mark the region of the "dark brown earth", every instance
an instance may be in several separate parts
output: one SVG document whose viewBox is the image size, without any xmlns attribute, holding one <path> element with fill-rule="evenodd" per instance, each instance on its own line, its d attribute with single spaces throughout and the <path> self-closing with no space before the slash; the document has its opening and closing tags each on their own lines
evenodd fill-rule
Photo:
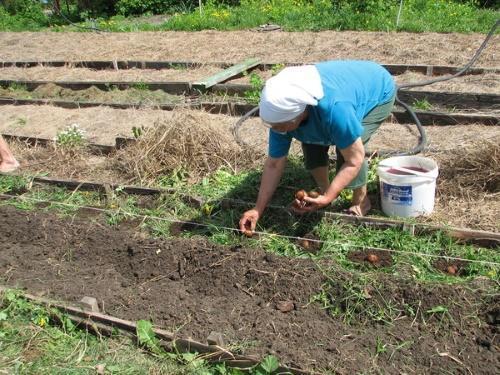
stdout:
<svg viewBox="0 0 500 375">
<path fill-rule="evenodd" d="M 284 364 L 309 369 L 328 370 L 342 374 L 363 373 L 495 374 L 500 372 L 499 351 L 499 299 L 487 280 L 477 279 L 464 285 L 423 284 L 406 277 L 403 267 L 399 277 L 376 273 L 347 273 L 333 264 L 321 264 L 324 274 L 312 260 L 280 257 L 257 249 L 218 246 L 201 239 L 154 239 L 130 225 L 109 228 L 100 217 L 59 217 L 49 212 L 25 212 L 6 205 L 0 207 L 0 271 L 4 284 L 24 288 L 33 293 L 76 302 L 86 295 L 96 297 L 106 313 L 131 320 L 150 319 L 156 324 L 180 335 L 204 342 L 212 330 L 224 334 L 233 348 L 238 347 L 246 354 L 262 355 L 269 353 L 279 356 Z M 330 316 L 322 307 L 322 302 L 336 307 L 340 313 L 349 310 L 355 312 L 351 324 L 346 324 L 345 315 Z M 359 306 L 348 305 L 353 291 L 362 295 Z M 378 309 L 384 313 L 378 323 L 369 315 Z M 321 298 L 311 303 L 311 297 L 319 294 L 324 285 L 329 285 Z M 284 312 L 283 301 L 294 304 L 292 311 Z M 360 285 L 360 275 L 370 277 L 370 282 Z M 438 306 L 447 306 L 448 312 L 432 312 Z M 382 322 L 387 313 L 392 316 L 391 323 Z"/>
</svg>

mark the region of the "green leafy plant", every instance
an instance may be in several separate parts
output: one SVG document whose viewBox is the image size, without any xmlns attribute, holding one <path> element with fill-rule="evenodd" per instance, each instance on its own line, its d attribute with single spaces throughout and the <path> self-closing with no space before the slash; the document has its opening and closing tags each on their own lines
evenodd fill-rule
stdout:
<svg viewBox="0 0 500 375">
<path fill-rule="evenodd" d="M 143 345 L 149 350 L 156 354 L 163 354 L 164 350 L 160 346 L 158 338 L 154 335 L 153 326 L 151 322 L 144 320 L 138 320 L 136 326 L 136 332 L 139 344 Z"/>
<path fill-rule="evenodd" d="M 275 373 L 278 370 L 279 366 L 279 362 L 277 358 L 271 355 L 270 355 L 266 357 L 265 357 L 257 366 L 252 369 L 252 373 L 256 375 L 266 375 Z"/>
<path fill-rule="evenodd" d="M 387 350 L 387 344 L 383 343 L 381 339 L 378 337 L 377 336 L 376 341 L 375 356 L 379 356 L 381 354 L 385 353 Z"/>
<path fill-rule="evenodd" d="M 145 126 L 141 125 L 143 126 L 138 127 L 134 126 L 132 128 L 133 137 L 136 139 L 139 139 L 143 134 L 146 129 L 145 130 Z"/>
</svg>

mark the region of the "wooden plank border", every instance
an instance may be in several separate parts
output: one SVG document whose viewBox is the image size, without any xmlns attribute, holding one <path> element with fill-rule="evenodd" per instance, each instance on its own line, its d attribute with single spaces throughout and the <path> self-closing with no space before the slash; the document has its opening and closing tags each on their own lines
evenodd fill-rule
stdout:
<svg viewBox="0 0 500 375">
<path fill-rule="evenodd" d="M 232 116 L 243 116 L 256 106 L 249 104 L 226 102 L 216 102 L 210 103 L 206 102 L 198 103 L 164 104 L 150 106 L 146 106 L 139 104 L 117 103 L 83 102 L 68 101 L 44 99 L 28 99 L 0 98 L 0 105 L 51 105 L 69 109 L 105 106 L 118 109 L 139 108 L 147 108 L 165 110 L 172 110 L 176 108 L 202 109 L 210 113 L 220 114 L 224 114 Z M 500 125 L 500 116 L 472 113 L 449 113 L 425 111 L 415 111 L 423 126 L 442 125 L 462 125 L 478 123 L 486 125 Z M 392 113 L 398 122 L 405 123 L 413 123 L 412 119 L 406 111 L 398 109 L 394 109 Z M 257 117 L 259 113 L 255 112 L 252 116 Z"/>
<path fill-rule="evenodd" d="M 14 67 L 27 68 L 40 66 L 45 67 L 63 67 L 65 66 L 100 70 L 113 69 L 149 69 L 196 68 L 204 66 L 215 66 L 223 68 L 227 68 L 234 64 L 226 62 L 207 62 L 185 61 L 158 61 L 136 60 L 100 60 L 96 61 L 90 60 L 75 61 L 51 60 L 40 61 L 34 60 L 32 61 L 0 61 L 0 68 Z M 396 75 L 402 74 L 409 71 L 425 74 L 429 76 L 433 76 L 449 74 L 454 74 L 460 71 L 463 67 L 444 65 L 406 64 L 382 64 L 391 74 Z M 313 62 L 273 62 L 261 62 L 255 66 L 261 70 L 270 70 L 277 65 L 290 66 L 295 66 L 307 64 L 313 64 Z M 463 74 L 468 75 L 473 75 L 489 73 L 500 73 L 500 68 L 478 67 L 471 67 Z"/>
<path fill-rule="evenodd" d="M 229 70 L 221 72 L 214 76 L 209 77 L 204 81 L 194 82 L 126 82 L 118 81 L 114 82 L 92 81 L 77 82 L 52 81 L 8 80 L 0 80 L 0 86 L 4 87 L 8 87 L 12 85 L 18 85 L 25 86 L 27 90 L 31 91 L 42 85 L 53 84 L 57 86 L 74 90 L 80 90 L 87 89 L 93 86 L 105 91 L 115 88 L 122 90 L 133 88 L 139 84 L 143 87 L 149 90 L 161 90 L 167 93 L 174 95 L 186 96 L 199 95 L 204 92 L 227 95 L 237 95 L 241 96 L 254 89 L 251 85 L 247 84 L 217 83 L 218 80 L 226 78 L 228 74 L 237 74 L 245 67 L 242 65 L 235 70 Z M 430 91 L 400 90 L 398 94 L 400 99 L 410 104 L 416 101 L 425 99 L 431 103 L 440 106 L 450 106 L 454 108 L 465 109 L 486 110 L 496 110 L 500 109 L 500 95 L 484 93 L 458 93 Z"/>
<path fill-rule="evenodd" d="M 55 308 L 64 313 L 78 326 L 83 326 L 91 332 L 99 334 L 103 332 L 108 335 L 112 334 L 113 330 L 117 329 L 124 334 L 136 338 L 137 325 L 134 322 L 98 312 L 89 311 L 72 305 L 71 304 L 33 295 L 28 293 L 22 293 L 21 297 L 35 304 L 42 305 L 49 309 Z M 212 362 L 225 362 L 230 366 L 243 368 L 252 367 L 261 363 L 258 358 L 251 356 L 246 356 L 233 353 L 227 349 L 217 345 L 204 344 L 195 340 L 182 338 L 170 332 L 153 326 L 153 331 L 155 335 L 163 344 L 163 348 L 168 351 L 176 350 L 182 352 L 197 352 L 204 355 L 205 359 Z M 290 373 L 298 375 L 305 375 L 312 374 L 312 372 L 290 367 L 280 366 L 279 371 L 285 373 Z M 10 288 L 0 285 L 0 293 L 4 294 Z"/>
</svg>

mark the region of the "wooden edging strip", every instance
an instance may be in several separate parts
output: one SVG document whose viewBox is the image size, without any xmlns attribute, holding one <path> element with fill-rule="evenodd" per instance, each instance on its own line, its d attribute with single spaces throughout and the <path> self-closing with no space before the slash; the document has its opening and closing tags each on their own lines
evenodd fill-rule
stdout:
<svg viewBox="0 0 500 375">
<path fill-rule="evenodd" d="M 99 333 L 102 329 L 111 334 L 114 329 L 118 329 L 129 336 L 136 337 L 136 332 L 137 328 L 136 323 L 109 315 L 82 309 L 69 304 L 25 293 L 23 293 L 22 297 L 33 303 L 42 305 L 48 308 L 55 308 L 67 314 L 69 319 L 78 325 L 82 325 L 91 331 Z M 171 343 L 165 349 L 170 350 L 175 347 L 175 350 L 182 352 L 197 352 L 201 354 L 207 354 L 203 356 L 206 360 L 218 362 L 222 361 L 228 364 L 237 367 L 251 367 L 260 363 L 259 359 L 249 356 L 245 356 L 232 353 L 228 350 L 216 345 L 211 345 L 205 344 L 189 339 L 180 338 L 168 331 L 153 326 L 153 331 L 158 339 Z M 311 373 L 298 369 L 281 366 L 278 371 L 301 375 L 306 375 Z M 9 288 L 0 285 L 0 293 L 5 293 Z"/>
<path fill-rule="evenodd" d="M 420 100 L 427 100 L 431 105 L 446 106 L 454 108 L 473 110 L 496 110 L 500 109 L 500 95 L 495 94 L 479 93 L 442 92 L 431 91 L 399 90 L 398 95 L 399 99 L 407 103 L 412 104 Z"/>
<path fill-rule="evenodd" d="M 453 227 L 416 223 L 409 223 L 402 220 L 371 217 L 367 216 L 363 217 L 358 217 L 341 213 L 328 211 L 318 211 L 314 213 L 328 219 L 337 220 L 356 225 L 363 225 L 380 229 L 395 228 L 406 231 L 413 235 L 431 234 L 437 232 L 443 232 L 452 238 L 467 243 L 475 244 L 483 247 L 492 248 L 496 248 L 500 246 L 500 233 L 495 232 Z M 129 186 L 72 180 L 55 179 L 47 177 L 34 177 L 33 181 L 41 184 L 54 185 L 72 189 L 98 191 L 106 192 L 110 190 L 112 191 L 118 188 L 122 191 L 128 194 L 145 195 L 169 194 L 176 193 L 175 189 L 165 189 L 151 188 L 136 186 Z M 219 201 L 222 206 L 227 208 L 236 206 L 253 205 L 251 202 L 244 202 L 229 198 L 224 198 Z M 203 206 L 204 200 L 201 198 L 183 194 L 182 198 L 184 202 L 198 208 Z M 281 207 L 268 206 L 271 208 L 277 208 L 284 209 Z M 21 174 L 17 177 L 23 177 Z"/>
<path fill-rule="evenodd" d="M 500 125 L 500 116 L 469 113 L 447 113 L 423 111 L 415 111 L 423 126 L 441 125 L 445 126 L 452 125 L 462 125 L 478 123 L 486 125 Z M 67 101 L 43 99 L 28 99 L 0 98 L 0 105 L 51 105 L 68 109 L 85 108 L 104 106 L 120 109 L 145 108 L 146 106 L 139 104 L 117 103 L 83 102 Z M 166 110 L 170 111 L 176 108 L 202 109 L 210 113 L 223 114 L 234 116 L 243 116 L 256 106 L 249 104 L 227 102 L 201 103 L 163 104 L 146 107 L 153 109 Z M 406 111 L 394 108 L 393 113 L 397 121 L 403 123 L 413 122 L 413 120 Z M 259 116 L 255 112 L 252 116 Z"/>
<path fill-rule="evenodd" d="M 500 117 L 492 115 L 468 113 L 447 113 L 415 110 L 415 113 L 422 125 L 426 126 L 439 125 L 445 126 L 454 125 L 464 125 L 478 123 L 485 125 L 500 125 Z M 399 109 L 395 109 L 391 112 L 399 123 L 412 123 L 413 119 L 407 111 Z"/>
<path fill-rule="evenodd" d="M 229 67 L 231 64 L 227 62 L 218 62 L 154 61 L 115 60 L 99 61 L 62 61 L 0 61 L 0 68 L 13 67 L 28 68 L 40 66 L 43 67 L 66 67 L 85 68 L 101 70 L 110 69 L 118 70 L 121 69 L 160 69 L 183 68 L 196 68 L 204 66 L 216 66 L 224 68 Z M 413 64 L 382 64 L 391 74 L 398 75 L 410 71 L 425 74 L 430 76 L 458 73 L 462 68 L 457 66 L 437 65 Z M 289 66 L 294 66 L 303 65 L 303 62 L 276 63 L 268 62 L 263 62 L 256 65 L 256 67 L 262 70 L 269 70 L 278 65 Z M 500 69 L 496 68 L 471 67 L 463 74 L 470 75 L 474 75 L 488 73 L 498 73 Z"/>
<path fill-rule="evenodd" d="M 208 92 L 227 95 L 241 95 L 254 89 L 251 85 L 245 84 L 218 83 L 232 74 L 239 74 L 243 70 L 249 70 L 255 61 L 250 61 L 249 64 L 243 64 L 237 65 L 206 79 L 195 83 L 185 82 L 113 82 L 91 81 L 80 82 L 46 81 L 0 80 L 0 86 L 7 87 L 13 84 L 25 86 L 30 91 L 41 85 L 52 84 L 62 87 L 77 90 L 86 89 L 93 86 L 105 91 L 115 88 L 122 90 L 133 88 L 140 84 L 142 88 L 150 90 L 160 90 L 173 95 L 198 95 L 202 92 Z M 483 93 L 459 93 L 428 91 L 401 90 L 398 95 L 401 100 L 410 104 L 420 100 L 427 100 L 431 105 L 442 106 L 449 106 L 460 109 L 477 110 L 491 110 L 500 109 L 500 95 Z M 131 104 L 124 104 L 125 107 Z"/>
<path fill-rule="evenodd" d="M 36 137 L 15 135 L 11 134 L 6 134 L 2 133 L 1 136 L 8 140 L 14 140 L 25 143 L 29 144 L 31 146 L 35 146 L 39 145 L 45 147 L 55 144 L 55 140 L 51 139 Z M 110 145 L 91 143 L 87 143 L 86 146 L 91 153 L 103 155 L 107 155 L 117 150 L 117 145 Z"/>
<path fill-rule="evenodd" d="M 216 74 L 193 83 L 193 87 L 198 88 L 205 90 L 217 84 L 236 77 L 240 75 L 244 72 L 259 65 L 261 61 L 259 58 L 250 58 L 238 64 L 232 66 Z"/>
<path fill-rule="evenodd" d="M 198 90 L 194 90 L 190 82 L 185 82 L 181 81 L 177 82 L 145 82 L 111 81 L 107 82 L 101 81 L 46 81 L 24 80 L 0 80 L 0 87 L 8 87 L 12 85 L 17 85 L 24 86 L 29 92 L 40 86 L 50 84 L 56 85 L 60 87 L 67 88 L 73 90 L 80 90 L 87 89 L 91 87 L 95 87 L 106 92 L 112 89 L 117 89 L 122 90 L 134 88 L 140 85 L 141 89 L 156 90 L 161 90 L 169 94 L 176 95 L 194 94 Z"/>
</svg>

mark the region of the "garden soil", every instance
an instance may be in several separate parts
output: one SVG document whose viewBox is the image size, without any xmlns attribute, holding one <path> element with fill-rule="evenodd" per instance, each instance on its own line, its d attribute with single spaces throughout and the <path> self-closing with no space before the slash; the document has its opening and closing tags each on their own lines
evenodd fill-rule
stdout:
<svg viewBox="0 0 500 375">
<path fill-rule="evenodd" d="M 327 277 L 313 261 L 275 256 L 264 251 L 242 247 L 225 247 L 211 244 L 202 239 L 153 239 L 129 226 L 111 227 L 102 224 L 97 216 L 92 224 L 87 214 L 84 220 L 74 217 L 59 217 L 49 212 L 27 212 L 5 205 L 0 207 L 0 272 L 4 284 L 25 289 L 32 293 L 76 303 L 84 296 L 94 296 L 105 313 L 130 320 L 147 319 L 179 336 L 204 342 L 211 331 L 224 334 L 229 347 L 249 355 L 263 356 L 269 353 L 278 356 L 285 365 L 321 371 L 328 370 L 341 374 L 364 372 L 411 373 L 497 374 L 500 370 L 498 329 L 500 301 L 489 293 L 491 286 L 487 280 L 479 279 L 465 285 L 421 284 L 406 275 L 403 267 L 399 277 L 379 273 L 371 287 L 363 291 L 367 303 L 380 297 L 401 313 L 391 324 L 367 320 L 363 310 L 358 311 L 351 324 L 346 324 L 340 316 L 330 316 L 319 302 L 311 302 L 311 297 L 318 294 L 326 281 L 333 287 L 328 292 L 329 301 L 345 298 L 347 288 L 353 281 L 352 275 L 336 268 L 334 264 L 322 264 L 321 269 L 330 269 Z M 278 308 L 283 301 L 294 306 L 290 312 L 282 312 Z M 449 306 L 447 314 L 435 312 L 438 306 Z M 416 316 L 408 316 L 411 308 Z"/>
</svg>

